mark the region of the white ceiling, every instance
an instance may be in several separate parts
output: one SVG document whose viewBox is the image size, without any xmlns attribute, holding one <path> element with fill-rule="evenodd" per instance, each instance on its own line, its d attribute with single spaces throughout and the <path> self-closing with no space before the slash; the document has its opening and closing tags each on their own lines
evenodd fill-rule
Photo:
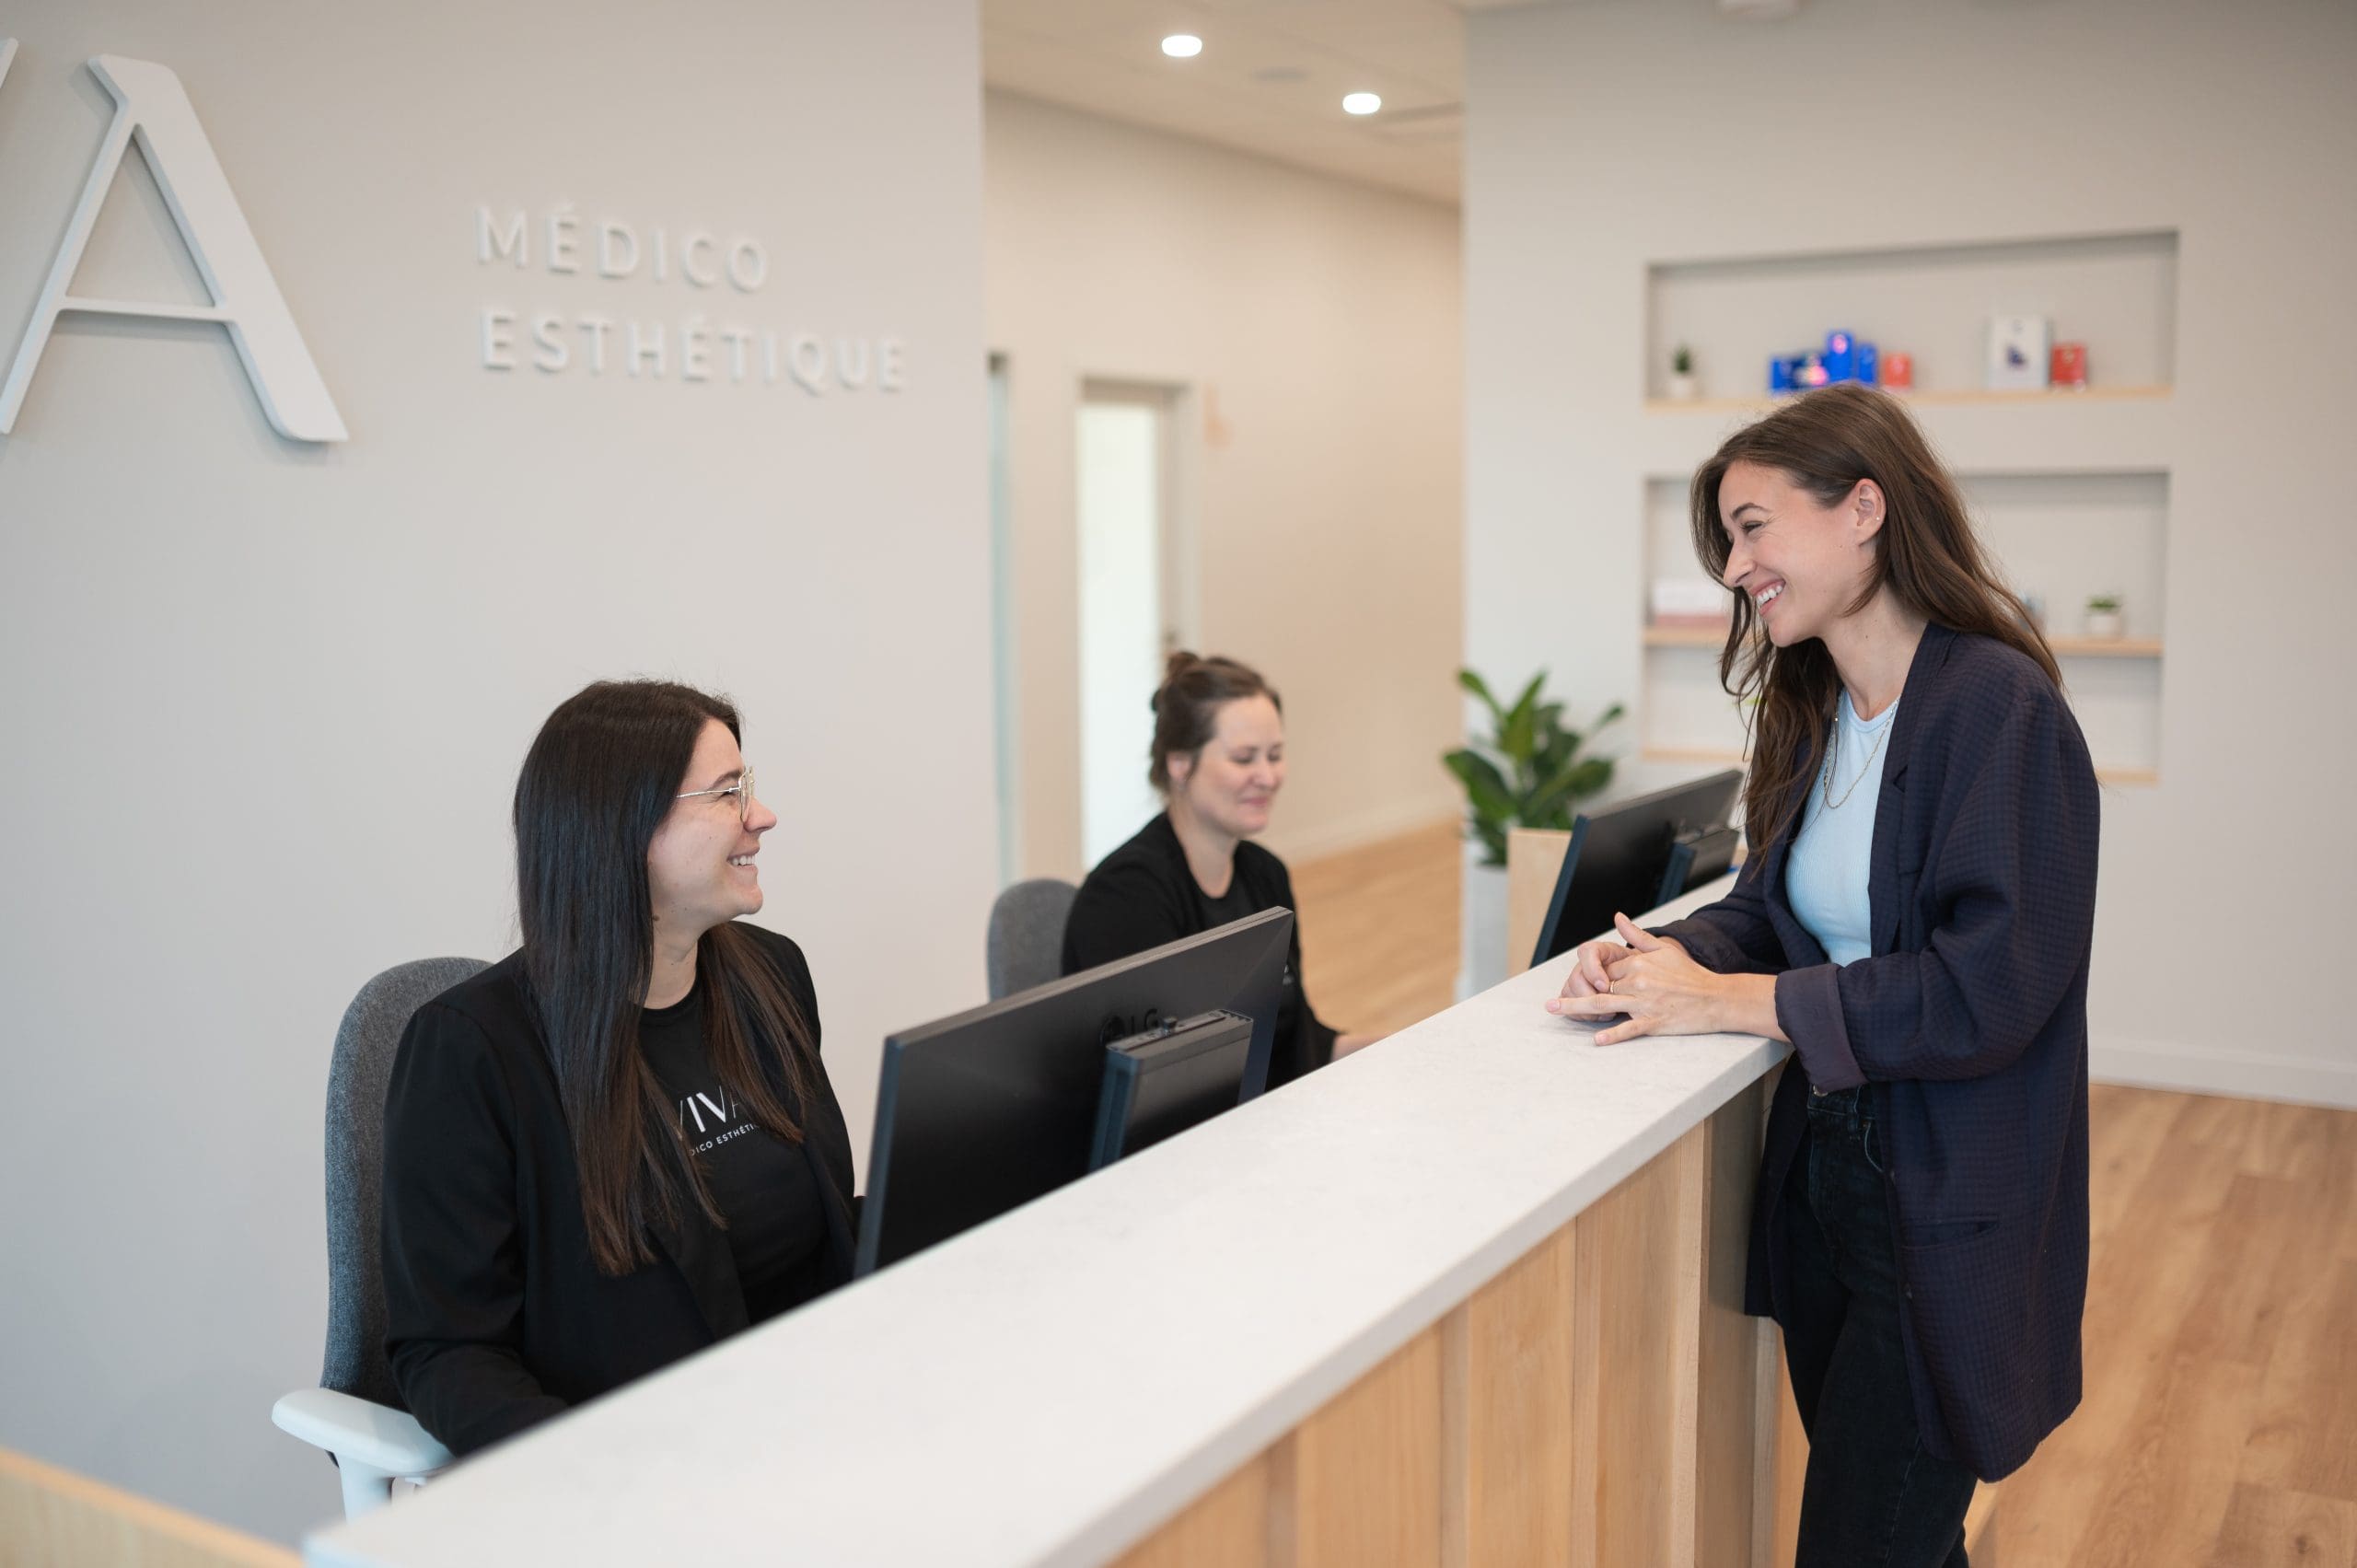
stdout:
<svg viewBox="0 0 2357 1568">
<path fill-rule="evenodd" d="M 984 78 L 990 87 L 1246 151 L 1327 173 L 1455 203 L 1460 192 L 1464 14 L 1527 0 L 982 0 Z M 1182 31 L 1202 37 L 1204 51 L 1192 60 L 1167 60 L 1159 51 L 1160 39 Z M 1349 117 L 1340 108 L 1345 92 L 1379 93 L 1384 108 L 1372 117 Z"/>
</svg>

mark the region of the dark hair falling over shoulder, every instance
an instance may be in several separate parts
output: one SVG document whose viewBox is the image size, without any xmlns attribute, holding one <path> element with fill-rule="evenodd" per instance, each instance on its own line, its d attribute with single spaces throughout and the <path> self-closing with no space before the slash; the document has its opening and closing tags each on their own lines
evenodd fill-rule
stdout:
<svg viewBox="0 0 2357 1568">
<path fill-rule="evenodd" d="M 1809 392 L 1729 437 L 1694 476 L 1689 495 L 1692 540 L 1699 560 L 1714 578 L 1723 577 L 1732 550 L 1720 517 L 1719 492 L 1728 469 L 1745 461 L 1779 470 L 1824 506 L 1836 505 L 1862 481 L 1872 480 L 1884 494 L 1884 516 L 1867 580 L 1850 610 L 1863 610 L 1886 585 L 1910 611 L 1930 622 L 2000 641 L 2029 656 L 2059 688 L 2060 667 L 2019 598 L 2003 582 L 1976 537 L 1959 489 L 1898 399 L 1870 389 L 1846 384 Z M 1749 597 L 1737 590 L 1719 669 L 1724 688 L 1747 703 L 1750 744 L 1744 807 L 1747 835 L 1756 848 L 1772 840 L 1806 799 L 1809 769 L 1834 715 L 1840 679 L 1825 645 L 1814 638 L 1779 649 L 1759 629 Z"/>
<path fill-rule="evenodd" d="M 647 1227 L 677 1221 L 682 1187 L 712 1223 L 725 1224 L 638 1042 L 644 1001 L 653 970 L 654 921 L 646 851 L 671 808 L 705 724 L 717 720 L 742 741 L 737 711 L 724 700 L 679 684 L 637 680 L 596 682 L 556 708 L 535 738 L 518 777 L 514 806 L 522 953 L 528 993 L 556 1076 L 574 1144 L 586 1225 L 598 1268 L 621 1275 L 653 1260 Z M 812 1068 L 809 1030 L 786 979 L 749 931 L 729 923 L 703 935 L 696 957 L 706 1042 L 715 1076 L 763 1128 L 795 1144 L 802 1137 L 789 1105 L 807 1104 Z"/>
</svg>

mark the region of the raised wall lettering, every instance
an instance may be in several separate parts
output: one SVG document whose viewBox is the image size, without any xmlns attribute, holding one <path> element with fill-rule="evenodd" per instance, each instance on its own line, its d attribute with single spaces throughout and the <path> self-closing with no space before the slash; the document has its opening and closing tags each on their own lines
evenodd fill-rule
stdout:
<svg viewBox="0 0 2357 1568">
<path fill-rule="evenodd" d="M 504 370 L 515 368 L 513 334 L 516 319 L 514 312 L 487 307 L 482 314 L 481 324 L 482 362 L 485 367 Z"/>
<path fill-rule="evenodd" d="M 89 68 L 118 105 L 4 387 L 0 387 L 0 436 L 11 432 L 60 315 L 68 312 L 218 322 L 226 327 L 272 427 L 291 439 L 324 443 L 347 439 L 346 429 L 177 75 L 162 64 L 104 54 L 89 61 Z M 75 297 L 69 291 L 93 228 L 134 135 L 214 303 L 204 307 Z"/>
<path fill-rule="evenodd" d="M 479 261 L 488 265 L 497 257 L 511 256 L 517 268 L 523 268 L 528 262 L 527 215 L 519 210 L 511 214 L 505 230 L 494 228 L 492 212 L 486 205 L 477 207 L 477 242 Z"/>
</svg>

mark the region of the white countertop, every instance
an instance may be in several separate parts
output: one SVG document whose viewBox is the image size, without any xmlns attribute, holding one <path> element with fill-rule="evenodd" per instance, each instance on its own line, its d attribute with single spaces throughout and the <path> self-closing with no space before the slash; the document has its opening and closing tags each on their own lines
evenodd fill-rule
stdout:
<svg viewBox="0 0 2357 1568">
<path fill-rule="evenodd" d="M 1313 1411 L 1769 1070 L 1788 1048 L 1750 1036 L 1683 1037 L 1593 1049 L 1589 1030 L 1542 1011 L 1569 967 L 1565 957 L 1514 979 L 1287 1087 L 550 1424 L 364 1519 L 311 1537 L 306 1558 L 319 1565 L 758 1563 L 1031 1565 L 1098 1563 L 1128 1547 Z M 1719 896 L 1722 881 L 1647 919 L 1657 923 Z M 1347 1019 L 1347 997 L 1320 1000 Z"/>
</svg>

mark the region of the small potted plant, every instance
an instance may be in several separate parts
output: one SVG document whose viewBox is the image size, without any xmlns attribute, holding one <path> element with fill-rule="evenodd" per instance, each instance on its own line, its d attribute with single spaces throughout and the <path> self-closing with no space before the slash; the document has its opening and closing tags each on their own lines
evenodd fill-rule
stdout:
<svg viewBox="0 0 2357 1568">
<path fill-rule="evenodd" d="M 2103 594 L 2092 596 L 2086 600 L 2085 631 L 2088 637 L 2099 639 L 2117 639 L 2122 635 L 2123 624 L 2119 596 Z"/>
<path fill-rule="evenodd" d="M 1491 726 L 1490 732 L 1444 755 L 1443 763 L 1465 790 L 1467 855 L 1462 912 L 1460 995 L 1469 995 L 1506 978 L 1506 856 L 1508 830 L 1515 826 L 1569 830 L 1580 802 L 1609 786 L 1617 759 L 1596 754 L 1595 737 L 1623 715 L 1623 706 L 1613 703 L 1584 732 L 1564 724 L 1562 703 L 1544 700 L 1545 671 L 1533 676 L 1512 703 L 1501 703 L 1480 675 L 1468 668 L 1458 672 L 1459 687 L 1480 702 Z"/>
<path fill-rule="evenodd" d="M 1694 373 L 1693 355 L 1689 346 L 1680 343 L 1675 348 L 1671 356 L 1671 373 L 1668 383 L 1668 394 L 1673 401 L 1685 401 L 1697 400 L 1700 388 Z"/>
</svg>

